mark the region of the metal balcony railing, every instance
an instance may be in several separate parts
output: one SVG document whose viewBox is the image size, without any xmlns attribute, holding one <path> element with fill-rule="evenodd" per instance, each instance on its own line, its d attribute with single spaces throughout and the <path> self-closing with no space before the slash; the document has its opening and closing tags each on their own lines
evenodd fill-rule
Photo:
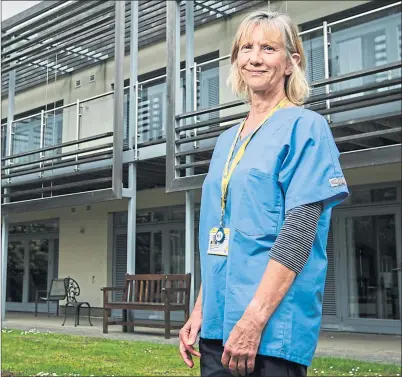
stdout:
<svg viewBox="0 0 402 377">
<path fill-rule="evenodd" d="M 305 106 L 324 115 L 327 119 L 338 147 L 342 154 L 341 159 L 346 167 L 362 166 L 396 160 L 400 161 L 399 149 L 401 141 L 401 22 L 400 18 L 401 2 L 397 2 L 361 14 L 332 22 L 325 21 L 322 25 L 300 33 L 307 59 L 307 75 L 313 91 Z M 237 124 L 247 115 L 249 107 L 243 102 L 236 99 L 229 89 L 222 89 L 227 80 L 229 71 L 229 56 L 224 56 L 214 61 L 196 65 L 197 81 L 210 64 L 214 64 L 219 73 L 218 87 L 220 88 L 219 106 L 196 106 L 194 111 L 183 113 L 174 108 L 174 114 L 170 111 L 170 118 L 174 124 L 170 124 L 167 149 L 167 191 L 179 191 L 200 188 L 207 171 L 217 137 L 225 130 Z M 173 87 L 169 92 L 171 102 L 175 103 L 177 95 Z M 174 31 L 168 37 L 174 41 Z M 364 150 L 368 153 L 359 154 L 353 153 Z M 376 156 L 377 160 L 370 160 Z"/>
</svg>

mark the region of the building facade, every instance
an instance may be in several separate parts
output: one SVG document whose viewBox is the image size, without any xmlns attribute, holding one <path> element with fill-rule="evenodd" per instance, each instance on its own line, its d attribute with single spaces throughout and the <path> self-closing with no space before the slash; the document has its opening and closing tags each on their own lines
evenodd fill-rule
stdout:
<svg viewBox="0 0 402 377">
<path fill-rule="evenodd" d="M 201 284 L 197 233 L 202 180 L 208 168 L 208 160 L 217 136 L 236 122 L 247 109 L 245 104 L 224 105 L 237 101 L 226 84 L 229 71 L 231 41 L 242 17 L 252 10 L 274 8 L 288 12 L 298 23 L 308 62 L 308 78 L 313 87 L 312 100 L 306 106 L 327 116 L 341 155 L 341 160 L 351 196 L 333 211 L 327 248 L 328 268 L 323 307 L 322 329 L 400 334 L 401 307 L 401 103 L 401 2 L 331 1 L 235 2 L 208 1 L 194 4 L 193 17 L 181 20 L 195 25 L 192 46 L 184 35 L 172 42 L 166 2 L 139 2 L 138 25 L 131 25 L 135 2 L 127 2 L 121 15 L 112 1 L 91 10 L 85 3 L 55 7 L 42 3 L 8 20 L 1 26 L 7 38 L 1 55 L 6 68 L 2 76 L 2 230 L 3 280 L 6 284 L 3 293 L 7 311 L 33 311 L 36 290 L 48 288 L 53 277 L 72 276 L 81 286 L 81 298 L 96 308 L 102 308 L 102 287 L 122 284 L 125 272 L 148 273 L 193 273 L 193 298 L 197 296 Z M 185 113 L 197 127 L 181 123 L 179 131 L 172 120 L 172 116 Z M 115 197 L 104 194 L 115 187 L 120 180 L 122 195 Z M 65 43 L 75 26 L 81 30 L 73 44 Z M 132 58 L 133 37 L 139 44 L 137 64 Z M 119 17 L 125 20 L 122 40 L 117 38 Z M 157 320 L 160 313 L 143 312 L 136 315 Z M 172 55 L 176 61 L 175 82 L 172 81 Z M 174 44 L 176 51 L 184 51 L 176 56 L 168 48 Z M 185 184 L 171 189 L 183 177 Z M 122 107 L 121 125 L 118 111 Z M 56 19 L 63 28 L 57 29 Z M 172 111 L 172 92 L 175 100 Z"/>
</svg>

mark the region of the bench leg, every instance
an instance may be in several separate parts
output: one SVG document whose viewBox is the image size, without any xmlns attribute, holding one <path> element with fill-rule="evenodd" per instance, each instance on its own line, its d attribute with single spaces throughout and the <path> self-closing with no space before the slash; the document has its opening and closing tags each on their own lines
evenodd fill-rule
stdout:
<svg viewBox="0 0 402 377">
<path fill-rule="evenodd" d="M 108 333 L 108 309 L 105 309 L 104 307 L 103 312 L 103 333 Z"/>
<path fill-rule="evenodd" d="M 170 318 L 170 311 L 165 309 L 165 339 L 170 339 L 170 331 L 171 327 Z"/>
<path fill-rule="evenodd" d="M 127 322 L 128 318 L 128 311 L 125 309 L 123 309 L 122 312 L 122 318 L 123 322 Z M 122 331 L 126 333 L 128 329 L 127 325 L 123 325 L 122 327 Z"/>
</svg>

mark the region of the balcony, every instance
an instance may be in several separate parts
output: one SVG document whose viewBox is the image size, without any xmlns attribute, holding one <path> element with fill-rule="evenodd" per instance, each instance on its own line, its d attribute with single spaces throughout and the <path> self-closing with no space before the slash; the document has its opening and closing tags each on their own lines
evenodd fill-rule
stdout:
<svg viewBox="0 0 402 377">
<path fill-rule="evenodd" d="M 376 10 L 323 25 L 300 33 L 308 62 L 307 74 L 312 88 L 312 95 L 305 106 L 326 115 L 340 151 L 345 153 L 401 144 L 401 4 L 397 3 L 382 7 Z M 113 130 L 113 111 L 114 91 L 20 118 L 12 122 L 9 156 L 2 155 L 3 197 L 13 203 L 109 188 L 112 180 Z M 175 130 L 176 155 L 175 178 L 188 177 L 189 168 L 193 168 L 192 175 L 205 175 L 215 142 L 221 132 L 237 123 L 247 114 L 248 106 L 235 98 L 226 84 L 230 66 L 229 55 L 216 58 L 193 66 L 194 94 L 196 112 L 185 114 L 185 77 L 182 69 L 179 99 L 180 107 Z M 122 137 L 125 151 L 131 148 L 141 151 L 159 144 L 159 154 L 150 159 L 140 152 L 139 175 L 139 189 L 165 185 L 166 158 L 164 145 L 168 128 L 166 74 L 138 83 L 138 104 L 130 104 L 128 86 L 124 90 L 124 131 Z M 129 140 L 128 133 L 129 112 L 137 106 L 136 140 Z M 7 146 L 6 124 L 2 124 L 2 147 Z M 127 179 L 127 167 L 123 166 L 123 185 Z"/>
</svg>

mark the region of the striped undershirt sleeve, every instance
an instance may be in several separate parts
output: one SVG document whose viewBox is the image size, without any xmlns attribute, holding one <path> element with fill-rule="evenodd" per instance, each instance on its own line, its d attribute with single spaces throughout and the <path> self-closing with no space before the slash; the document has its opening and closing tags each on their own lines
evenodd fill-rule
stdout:
<svg viewBox="0 0 402 377">
<path fill-rule="evenodd" d="M 319 202 L 296 207 L 287 212 L 284 223 L 274 244 L 270 252 L 270 257 L 293 271 L 297 274 L 301 272 L 309 257 L 317 230 L 318 223 L 322 210 L 322 202 Z"/>
</svg>

